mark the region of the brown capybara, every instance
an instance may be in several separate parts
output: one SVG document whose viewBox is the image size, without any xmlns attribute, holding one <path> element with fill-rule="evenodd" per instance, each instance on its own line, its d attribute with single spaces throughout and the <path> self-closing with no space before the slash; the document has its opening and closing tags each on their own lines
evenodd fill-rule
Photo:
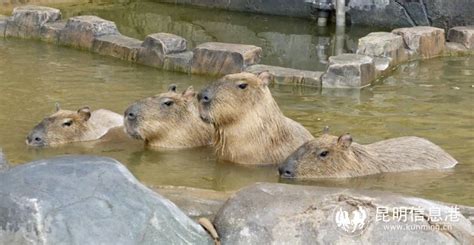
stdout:
<svg viewBox="0 0 474 245">
<path fill-rule="evenodd" d="M 205 121 L 215 126 L 214 145 L 219 159 L 242 164 L 254 165 L 273 164 L 279 164 L 290 154 L 301 145 L 314 137 L 302 125 L 284 116 L 273 97 L 268 86 L 272 76 L 267 71 L 257 76 L 250 73 L 242 73 L 227 75 L 204 89 L 198 95 L 200 117 Z"/>
<path fill-rule="evenodd" d="M 27 137 L 26 143 L 31 146 L 51 146 L 64 144 L 73 142 L 77 142 L 97 140 L 101 138 L 108 133 L 111 129 L 123 126 L 123 118 L 121 115 L 111 111 L 103 109 L 96 110 L 91 112 L 90 107 L 84 107 L 76 111 L 65 110 L 61 110 L 57 104 L 55 113 L 44 119 L 37 125 L 32 130 Z"/>
<path fill-rule="evenodd" d="M 284 178 L 310 179 L 313 178 L 341 178 L 354 177 L 389 172 L 397 172 L 418 170 L 451 168 L 457 164 L 457 161 L 442 149 L 428 140 L 414 136 L 402 137 L 380 141 L 372 144 L 364 145 L 353 143 L 351 135 L 345 134 L 338 137 L 326 133 L 321 136 L 304 144 L 293 153 L 286 160 L 279 168 L 280 176 Z"/>
<path fill-rule="evenodd" d="M 187 88 L 183 93 L 177 93 L 175 85 L 171 85 L 166 93 L 140 100 L 131 105 L 124 113 L 124 123 L 126 131 L 131 137 L 144 140 L 146 145 L 153 148 L 186 148 L 202 146 L 211 144 L 212 140 L 213 130 L 212 125 L 206 124 L 200 119 L 195 97 L 195 93 L 192 87 Z"/>
</svg>

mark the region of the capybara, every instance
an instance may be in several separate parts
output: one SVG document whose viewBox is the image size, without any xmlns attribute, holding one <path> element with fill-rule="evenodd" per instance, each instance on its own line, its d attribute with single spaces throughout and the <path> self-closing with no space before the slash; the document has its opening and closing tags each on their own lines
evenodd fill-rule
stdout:
<svg viewBox="0 0 474 245">
<path fill-rule="evenodd" d="M 241 164 L 255 165 L 272 164 L 279 164 L 290 154 L 302 144 L 313 138 L 309 131 L 298 123 L 284 116 L 273 97 L 268 86 L 272 76 L 266 71 L 258 75 L 248 73 L 240 73 L 227 75 L 201 91 L 198 96 L 200 116 L 205 121 L 215 126 L 214 146 L 219 159 Z"/>
<path fill-rule="evenodd" d="M 131 105 L 124 113 L 124 124 L 127 132 L 131 137 L 144 140 L 146 145 L 153 148 L 186 148 L 210 145 L 212 141 L 213 131 L 212 125 L 206 124 L 200 119 L 197 105 L 196 94 L 192 87 L 187 88 L 183 93 L 177 93 L 175 85 L 171 85 L 167 92 L 140 100 Z"/>
<path fill-rule="evenodd" d="M 279 168 L 280 176 L 284 178 L 298 178 L 302 179 L 321 178 L 341 178 L 354 177 L 389 172 L 397 172 L 418 170 L 451 168 L 457 164 L 457 161 L 437 145 L 425 139 L 413 136 L 401 137 L 380 141 L 372 144 L 364 145 L 352 142 L 352 138 L 350 134 L 345 134 L 338 137 L 326 133 L 321 136 L 304 144 L 293 153 L 286 160 Z"/>
<path fill-rule="evenodd" d="M 57 104 L 55 113 L 44 119 L 37 125 L 32 130 L 27 137 L 26 143 L 31 146 L 51 146 L 64 144 L 73 142 L 77 142 L 97 140 L 101 138 L 108 133 L 111 129 L 123 126 L 123 116 L 111 111 L 103 109 L 96 110 L 91 112 L 90 107 L 83 107 L 76 111 L 66 110 L 60 109 Z"/>
</svg>

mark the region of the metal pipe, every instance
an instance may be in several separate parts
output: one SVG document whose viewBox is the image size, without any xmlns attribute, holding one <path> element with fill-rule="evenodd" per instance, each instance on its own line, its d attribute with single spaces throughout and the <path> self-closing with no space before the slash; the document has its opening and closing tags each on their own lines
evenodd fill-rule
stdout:
<svg viewBox="0 0 474 245">
<path fill-rule="evenodd" d="M 345 26 L 345 14 L 346 16 L 345 9 L 345 0 L 336 0 L 336 26 Z"/>
</svg>

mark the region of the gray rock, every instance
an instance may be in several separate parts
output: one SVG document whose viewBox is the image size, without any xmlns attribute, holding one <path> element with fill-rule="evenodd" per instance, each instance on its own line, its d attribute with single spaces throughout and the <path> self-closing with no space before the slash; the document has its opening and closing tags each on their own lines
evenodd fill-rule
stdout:
<svg viewBox="0 0 474 245">
<path fill-rule="evenodd" d="M 209 42 L 198 45 L 194 50 L 194 56 L 193 56 L 191 72 L 194 74 L 223 75 L 234 73 L 238 73 L 244 71 L 246 67 L 258 63 L 261 58 L 262 48 L 252 45 L 235 44 L 214 42 Z"/>
<path fill-rule="evenodd" d="M 468 50 L 463 44 L 455 42 L 446 42 L 445 53 L 446 55 L 459 56 L 465 55 L 474 54 L 474 49 Z"/>
<path fill-rule="evenodd" d="M 108 35 L 102 36 L 95 38 L 92 47 L 92 51 L 100 54 L 110 56 L 124 60 L 131 61 L 136 61 L 137 59 L 138 52 L 141 46 L 142 42 L 139 40 L 118 34 L 114 34 L 112 35 Z"/>
<path fill-rule="evenodd" d="M 277 184 L 256 184 L 241 190 L 232 196 L 218 213 L 214 222 L 223 244 L 384 244 L 392 242 L 399 244 L 473 244 L 474 240 L 471 224 L 458 210 L 435 202 L 418 198 L 372 191 Z M 445 227 L 446 230 L 437 229 L 425 230 L 421 227 Z M 420 229 L 408 229 L 419 225 Z M 406 228 L 396 230 L 397 226 Z"/>
<path fill-rule="evenodd" d="M 322 88 L 359 88 L 367 86 L 374 80 L 376 75 L 375 68 L 374 59 L 370 56 L 355 54 L 343 54 L 336 56 L 331 56 L 329 59 L 329 66 L 326 72 L 322 77 Z"/>
<path fill-rule="evenodd" d="M 186 73 L 190 73 L 191 71 L 191 64 L 193 56 L 193 52 L 191 51 L 186 51 L 188 52 L 184 52 L 166 55 L 164 59 L 163 69 L 171 71 L 174 71 Z"/>
<path fill-rule="evenodd" d="M 0 172 L 3 172 L 9 169 L 9 166 L 4 154 L 3 153 L 1 147 L 0 149 Z"/>
<path fill-rule="evenodd" d="M 390 65 L 395 65 L 408 60 L 408 56 L 405 50 L 403 38 L 401 36 L 386 32 L 375 32 L 367 34 L 368 35 L 359 39 L 358 44 L 357 54 L 367 55 L 369 56 L 381 58 L 386 58 L 390 59 Z"/>
<path fill-rule="evenodd" d="M 120 34 L 114 22 L 108 21 L 100 18 L 96 16 L 76 16 L 68 19 L 65 28 L 61 32 L 59 38 L 59 42 L 61 45 L 65 45 L 77 48 L 81 48 L 89 50 L 92 48 L 95 39 L 102 36 L 109 35 L 116 35 Z"/>
<path fill-rule="evenodd" d="M 179 36 L 173 34 L 165 33 L 155 33 L 147 36 L 142 44 L 138 54 L 137 61 L 139 63 L 155 67 L 162 68 L 165 60 L 165 56 L 170 54 L 182 52 L 186 51 L 187 47 L 187 41 L 183 38 Z"/>
<path fill-rule="evenodd" d="M 443 29 L 433 27 L 421 26 L 405 28 L 399 28 L 392 31 L 392 33 L 402 36 L 405 44 L 408 49 L 413 52 L 414 55 L 423 58 L 429 58 L 437 56 L 443 53 L 445 46 L 445 33 Z"/>
<path fill-rule="evenodd" d="M 60 10 L 52 8 L 47 7 L 27 5 L 28 6 L 24 6 L 16 7 L 13 11 L 12 15 L 7 21 L 7 26 L 5 32 L 5 36 L 9 37 L 34 38 L 40 38 L 41 34 L 41 30 L 43 26 L 47 23 L 53 22 L 57 21 L 61 19 L 61 14 Z"/>
<path fill-rule="evenodd" d="M 47 23 L 41 28 L 40 39 L 46 42 L 54 43 L 58 43 L 59 41 L 59 36 L 61 31 L 65 28 L 66 22 L 61 21 L 57 21 L 59 22 Z"/>
<path fill-rule="evenodd" d="M 1 15 L 0 16 L 0 37 L 2 37 L 3 38 L 5 34 L 6 26 L 8 17 Z"/>
<path fill-rule="evenodd" d="M 258 64 L 247 67 L 245 71 L 250 73 L 259 74 L 266 71 L 270 73 L 273 77 L 275 84 L 292 85 L 302 85 L 316 87 L 321 87 L 321 79 L 322 72 L 301 70 L 275 66 L 263 65 Z"/>
<path fill-rule="evenodd" d="M 462 44 L 468 49 L 474 50 L 474 25 L 472 26 L 464 26 L 451 28 L 448 33 L 448 39 L 450 42 L 454 42 Z"/>
<path fill-rule="evenodd" d="M 0 174 L 0 244 L 211 244 L 211 240 L 205 231 L 182 212 L 171 202 L 139 183 L 123 165 L 113 159 L 89 156 L 64 156 L 46 160 L 42 160 L 19 166 Z"/>
</svg>

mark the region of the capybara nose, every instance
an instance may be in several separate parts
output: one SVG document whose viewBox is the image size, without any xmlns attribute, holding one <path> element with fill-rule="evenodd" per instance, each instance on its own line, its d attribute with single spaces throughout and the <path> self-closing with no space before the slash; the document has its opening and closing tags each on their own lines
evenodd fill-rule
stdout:
<svg viewBox="0 0 474 245">
<path fill-rule="evenodd" d="M 43 139 L 40 135 L 36 134 L 31 134 L 27 136 L 27 143 L 30 145 L 42 145 L 44 143 Z"/>
<path fill-rule="evenodd" d="M 138 106 L 134 105 L 132 105 L 125 111 L 124 115 L 127 120 L 132 121 L 136 120 L 136 117 L 137 119 L 139 109 Z"/>
<path fill-rule="evenodd" d="M 198 95 L 197 97 L 199 102 L 208 103 L 212 100 L 211 99 L 210 93 L 208 89 L 203 89 Z"/>
<path fill-rule="evenodd" d="M 280 177 L 285 178 L 294 178 L 294 170 L 287 164 L 282 164 L 284 165 L 280 166 L 278 170 L 279 170 Z"/>
</svg>

